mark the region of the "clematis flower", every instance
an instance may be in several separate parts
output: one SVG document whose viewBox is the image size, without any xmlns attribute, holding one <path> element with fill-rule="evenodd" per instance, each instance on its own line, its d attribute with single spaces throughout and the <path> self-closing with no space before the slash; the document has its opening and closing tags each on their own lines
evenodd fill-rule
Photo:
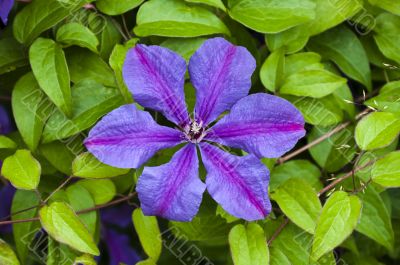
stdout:
<svg viewBox="0 0 400 265">
<path fill-rule="evenodd" d="M 14 2 L 14 0 L 0 0 L 0 17 L 3 23 L 3 24 L 7 24 L 8 20 L 8 16 L 13 6 Z"/>
<path fill-rule="evenodd" d="M 160 112 L 169 120 L 175 123 L 177 127 L 173 128 L 158 125 L 148 112 L 137 109 L 133 104 L 123 106 L 109 113 L 91 130 L 85 144 L 89 151 L 103 163 L 122 168 L 138 168 L 160 150 L 184 143 L 183 147 L 175 153 L 168 163 L 155 167 L 145 167 L 137 183 L 137 191 L 143 212 L 147 215 L 155 215 L 178 221 L 190 221 L 196 214 L 202 200 L 202 195 L 206 188 L 212 197 L 230 214 L 250 221 L 264 218 L 272 210 L 268 195 L 269 172 L 259 159 L 263 157 L 278 157 L 291 149 L 304 134 L 304 120 L 300 112 L 289 102 L 281 98 L 263 93 L 248 95 L 251 85 L 251 77 L 255 67 L 255 60 L 245 48 L 233 45 L 222 38 L 214 38 L 206 41 L 190 59 L 188 68 L 192 84 L 196 90 L 196 101 L 193 118 L 189 115 L 184 99 L 184 78 L 187 66 L 184 59 L 177 54 L 165 48 L 157 46 L 136 45 L 127 54 L 123 68 L 123 77 L 136 102 L 144 107 Z M 198 171 L 199 163 L 197 148 L 200 150 L 201 158 L 207 172 L 205 183 L 200 180 Z M 237 156 L 220 148 L 216 144 L 241 149 L 250 154 L 245 156 Z M 215 123 L 219 116 L 229 110 L 231 111 Z"/>
</svg>

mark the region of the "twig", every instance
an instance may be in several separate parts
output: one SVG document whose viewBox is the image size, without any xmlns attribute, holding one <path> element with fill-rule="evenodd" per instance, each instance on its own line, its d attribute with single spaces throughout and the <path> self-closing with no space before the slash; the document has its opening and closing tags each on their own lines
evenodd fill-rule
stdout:
<svg viewBox="0 0 400 265">
<path fill-rule="evenodd" d="M 281 164 L 294 157 L 327 139 L 333 135 L 341 131 L 347 127 L 351 124 L 351 120 L 341 124 L 336 127 L 332 130 L 318 138 L 304 146 L 284 156 L 277 160 L 277 164 Z M 356 120 L 360 119 L 362 117 L 373 110 L 367 108 L 367 109 L 360 113 L 356 116 Z"/>
<path fill-rule="evenodd" d="M 50 198 L 56 193 L 60 190 L 66 185 L 67 185 L 69 181 L 74 177 L 72 176 L 70 176 L 62 183 L 53 191 L 51 193 L 43 202 L 43 204 L 47 203 Z"/>
<path fill-rule="evenodd" d="M 362 166 L 356 168 L 347 173 L 343 176 L 339 178 L 338 178 L 325 187 L 319 191 L 318 196 L 320 196 L 333 188 L 338 184 L 347 179 L 353 176 L 353 174 L 361 170 L 366 168 L 374 163 L 377 160 L 371 160 Z"/>
<path fill-rule="evenodd" d="M 86 209 L 79 211 L 76 212 L 76 214 L 82 214 L 94 211 L 121 203 L 129 200 L 135 196 L 136 196 L 136 192 L 132 192 L 134 193 L 129 194 L 123 198 L 118 199 L 102 205 L 100 205 Z M 0 222 L 0 226 L 4 225 L 8 225 L 12 224 L 30 222 L 38 221 L 40 220 L 39 217 L 34 217 L 32 218 L 16 220 L 4 221 Z"/>
<path fill-rule="evenodd" d="M 287 218 L 286 217 L 283 223 L 282 223 L 267 242 L 267 243 L 269 247 L 272 243 L 282 231 L 285 226 L 289 223 L 289 219 Z"/>
</svg>

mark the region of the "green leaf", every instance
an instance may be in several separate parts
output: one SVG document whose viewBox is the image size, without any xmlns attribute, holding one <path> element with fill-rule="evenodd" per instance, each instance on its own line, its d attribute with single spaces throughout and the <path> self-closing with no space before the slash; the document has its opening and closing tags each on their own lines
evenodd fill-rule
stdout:
<svg viewBox="0 0 400 265">
<path fill-rule="evenodd" d="M 160 44 L 162 46 L 174 51 L 183 57 L 186 61 L 188 63 L 190 58 L 204 42 L 207 38 L 199 37 L 197 38 L 188 38 L 184 39 L 170 38 Z"/>
<path fill-rule="evenodd" d="M 155 261 L 157 261 L 161 253 L 162 249 L 162 240 L 156 217 L 152 216 L 145 216 L 140 208 L 134 210 L 132 217 L 134 226 L 137 233 L 142 246 L 146 254 Z"/>
<path fill-rule="evenodd" d="M 315 18 L 315 1 L 305 0 L 300 1 L 298 0 L 275 1 L 271 0 L 260 1 L 258 0 L 229 0 L 228 2 L 229 14 L 233 19 L 250 28 L 259 32 L 266 33 L 276 33 L 311 20 Z"/>
<path fill-rule="evenodd" d="M 142 37 L 151 35 L 175 37 L 193 37 L 220 33 L 230 35 L 230 33 L 228 29 L 220 19 L 207 9 L 199 6 L 188 6 L 184 1 L 178 0 L 172 0 L 168 1 L 160 0 L 150 0 L 143 4 L 140 8 L 137 14 L 137 25 L 134 29 L 135 34 Z M 168 9 L 168 13 L 164 11 Z"/>
<path fill-rule="evenodd" d="M 282 265 L 305 264 L 309 264 L 309 259 L 310 257 L 309 250 L 312 239 L 310 234 L 302 230 L 297 226 L 290 222 L 279 234 L 269 247 L 270 249 L 270 265 Z M 268 235 L 270 239 L 272 235 L 281 224 L 283 220 L 276 220 L 272 221 L 268 221 L 265 225 Z"/>
<path fill-rule="evenodd" d="M 113 177 L 121 175 L 128 173 L 129 169 L 115 168 L 108 165 L 104 164 L 97 160 L 94 156 L 89 153 L 84 153 L 76 157 L 77 158 L 73 162 L 72 167 L 73 175 L 78 177 L 87 178 L 106 178 Z"/>
<path fill-rule="evenodd" d="M 3 165 L 1 169 L 1 174 L 12 183 L 13 186 L 19 189 L 30 190 L 36 189 L 38 185 L 40 180 L 41 168 L 40 163 L 31 155 L 30 151 L 26 150 L 17 150 L 14 155 L 7 157 L 4 161 Z"/>
<path fill-rule="evenodd" d="M 40 154 L 42 154 L 50 163 L 53 166 L 58 170 L 67 175 L 72 175 L 72 168 L 71 166 L 73 161 L 77 154 L 81 153 L 83 150 L 82 137 L 74 137 L 64 141 L 56 141 L 46 144 L 42 144 L 39 148 Z"/>
<path fill-rule="evenodd" d="M 284 49 L 278 49 L 270 54 L 262 66 L 260 70 L 260 78 L 262 83 L 268 90 L 273 92 L 277 90 L 282 84 L 284 76 L 285 68 L 285 58 Z"/>
<path fill-rule="evenodd" d="M 96 7 L 103 13 L 111 16 L 118 15 L 125 13 L 130 10 L 135 8 L 142 4 L 145 0 L 126 0 L 122 1 L 118 0 L 97 0 L 96 3 Z"/>
<path fill-rule="evenodd" d="M 337 105 L 332 94 L 325 97 L 319 99 L 307 97 L 297 97 L 285 95 L 281 95 L 283 97 L 291 102 L 300 110 L 304 117 L 306 122 L 315 125 L 324 126 L 328 126 L 340 123 L 343 119 L 343 112 Z"/>
<path fill-rule="evenodd" d="M 390 144 L 396 138 L 399 133 L 400 129 L 400 121 L 397 116 L 391 113 L 379 112 L 375 112 L 370 114 L 365 117 L 357 124 L 355 132 L 355 138 L 358 145 L 362 150 L 370 150 L 379 148 L 384 147 Z"/>
<path fill-rule="evenodd" d="M 86 227 L 75 213 L 72 208 L 63 202 L 54 202 L 49 206 L 45 206 L 40 209 L 39 214 L 40 220 L 43 227 L 53 238 L 60 242 L 70 246 L 75 249 L 84 253 L 87 253 L 95 255 L 99 255 L 99 251 Z"/>
<path fill-rule="evenodd" d="M 361 43 L 355 34 L 351 30 L 344 26 L 338 26 L 315 37 L 311 38 L 307 46 L 311 50 L 319 53 L 323 57 L 336 63 L 341 70 L 349 77 L 361 83 L 370 90 L 372 86 L 371 81 L 371 74 L 368 59 L 365 51 Z"/>
<path fill-rule="evenodd" d="M 305 28 L 310 36 L 316 35 L 330 28 L 334 27 L 339 24 L 357 14 L 363 7 L 362 2 L 358 0 L 316 0 L 315 18 L 311 21 L 300 26 Z"/>
<path fill-rule="evenodd" d="M 379 94 L 379 95 L 370 99 L 365 102 L 364 103 L 364 104 L 372 107 L 381 111 L 394 113 L 395 114 L 400 114 L 400 81 L 393 81 L 395 82 L 390 82 L 385 85 L 380 89 Z"/>
<path fill-rule="evenodd" d="M 213 7 L 218 8 L 224 11 L 226 11 L 226 8 L 223 3 L 222 0 L 185 0 L 186 2 L 193 3 L 197 3 L 207 5 Z"/>
<path fill-rule="evenodd" d="M 90 1 L 87 0 L 36 0 L 23 8 L 23 10 L 18 13 L 14 20 L 13 27 L 14 36 L 20 43 L 29 44 L 44 31 L 54 26 L 68 16 L 74 13 L 86 3 Z"/>
<path fill-rule="evenodd" d="M 354 157 L 356 153 L 355 143 L 353 134 L 354 132 L 354 126 L 349 126 L 337 133 L 332 135 L 327 139 L 314 146 L 309 149 L 310 154 L 320 167 L 324 168 L 328 172 L 333 172 L 337 171 L 347 164 L 351 162 Z M 307 138 L 308 144 L 315 140 L 321 137 L 329 132 L 335 128 L 333 127 L 319 127 L 315 126 Z"/>
<path fill-rule="evenodd" d="M 313 234 L 315 229 L 316 223 L 322 207 L 316 191 L 306 182 L 300 179 L 293 178 L 286 181 L 270 194 L 272 199 L 276 201 L 283 212 L 287 217 L 297 225 L 309 233 Z"/>
<path fill-rule="evenodd" d="M 113 198 L 116 194 L 116 189 L 115 185 L 111 180 L 107 179 L 84 179 L 86 180 L 81 180 L 77 182 L 77 184 L 85 188 L 90 193 L 93 198 L 96 205 L 99 205 L 104 204 L 112 200 Z"/>
<path fill-rule="evenodd" d="M 371 4 L 378 7 L 390 12 L 397 15 L 400 15 L 400 3 L 396 1 L 388 0 L 368 0 L 370 4 Z"/>
<path fill-rule="evenodd" d="M 74 264 L 89 265 L 97 265 L 97 263 L 93 257 L 93 256 L 87 254 L 83 254 L 85 255 L 80 256 L 75 259 Z"/>
<path fill-rule="evenodd" d="M 378 192 L 370 185 L 363 193 L 359 193 L 361 198 L 363 207 L 361 216 L 360 221 L 356 228 L 357 231 L 369 237 L 387 248 L 389 251 L 393 250 L 394 239 L 394 235 L 390 216 L 389 212 L 384 203 L 384 202 Z"/>
<path fill-rule="evenodd" d="M 320 98 L 326 96 L 330 94 L 340 87 L 346 83 L 346 79 L 325 70 L 305 70 L 293 74 L 288 77 L 285 81 L 283 85 L 280 89 L 280 93 L 299 96 L 303 96 L 316 98 Z"/>
<path fill-rule="evenodd" d="M 389 13 L 381 13 L 376 19 L 376 25 L 374 28 L 375 33 L 374 38 L 379 49 L 386 57 L 400 63 L 400 45 L 399 47 L 400 39 L 400 17 Z"/>
<path fill-rule="evenodd" d="M 305 47 L 308 41 L 309 37 L 307 30 L 303 27 L 294 27 L 287 30 L 278 33 L 272 34 L 265 34 L 265 40 L 268 47 L 270 51 L 275 51 L 280 48 L 284 48 L 285 53 L 288 54 L 294 53 L 299 51 Z"/>
<path fill-rule="evenodd" d="M 323 208 L 316 227 L 315 234 L 312 246 L 311 259 L 317 260 L 325 254 L 332 250 L 339 245 L 351 234 L 357 223 L 361 212 L 361 203 L 358 197 L 354 196 L 350 196 L 346 193 L 342 191 L 338 191 L 333 193 L 329 199 L 326 202 Z"/>
<path fill-rule="evenodd" d="M 47 143 L 56 140 L 60 140 L 76 134 L 90 127 L 95 124 L 97 120 L 107 113 L 123 104 L 123 99 L 117 89 L 113 88 L 107 88 L 92 80 L 88 79 L 80 82 L 75 85 L 72 90 L 73 108 L 71 119 L 68 118 L 60 111 L 55 110 L 49 118 L 44 129 L 42 142 Z"/>
<path fill-rule="evenodd" d="M 69 203 L 75 212 L 76 212 L 94 207 L 95 205 L 94 199 L 92 198 L 91 193 L 82 186 L 77 184 L 73 184 L 66 189 L 66 193 Z M 90 233 L 91 235 L 95 235 L 97 220 L 97 215 L 96 211 L 92 211 L 78 216 Z"/>
<path fill-rule="evenodd" d="M 14 241 L 16 245 L 17 254 L 22 263 L 25 265 L 29 251 L 29 247 L 37 232 L 40 231 L 40 222 L 27 222 L 25 223 L 17 223 L 13 224 L 13 231 Z M 15 213 L 20 212 L 20 213 L 12 215 L 12 219 L 13 221 L 32 218 L 37 216 L 38 208 L 34 208 L 26 211 L 19 212 L 30 207 L 38 206 L 40 202 L 38 197 L 36 193 L 32 191 L 17 190 L 13 198 L 11 208 L 11 213 Z"/>
<path fill-rule="evenodd" d="M 208 215 L 204 216 L 200 214 L 193 218 L 193 220 L 189 222 L 180 222 L 170 221 L 170 228 L 177 238 L 184 240 L 197 241 L 212 246 L 226 245 L 227 241 L 227 236 L 231 227 L 222 216 L 215 216 L 215 210 L 212 215 Z"/>
<path fill-rule="evenodd" d="M 273 192 L 281 185 L 287 180 L 292 179 L 300 179 L 305 181 L 314 188 L 314 190 L 318 191 L 322 189 L 322 185 L 319 179 L 321 175 L 320 169 L 309 161 L 307 160 L 291 160 L 274 168 L 271 172 L 269 187 L 270 192 Z"/>
<path fill-rule="evenodd" d="M 17 148 L 17 144 L 14 141 L 7 137 L 3 135 L 0 135 L 0 149 L 13 149 Z"/>
<path fill-rule="evenodd" d="M 49 114 L 53 108 L 52 104 L 41 90 L 35 78 L 32 73 L 28 73 L 20 78 L 20 79 L 16 84 L 12 94 L 12 105 L 13 113 L 17 127 L 24 141 L 31 150 L 35 150 L 40 140 L 45 122 Z"/>
<path fill-rule="evenodd" d="M 157 265 L 155 261 L 150 258 L 145 260 L 144 260 L 137 263 L 135 264 L 138 265 Z"/>
<path fill-rule="evenodd" d="M 79 48 L 70 48 L 66 50 L 66 55 L 71 78 L 72 82 L 76 84 L 80 82 L 85 79 L 91 79 L 105 86 L 112 87 L 117 87 L 116 81 L 112 70 L 107 63 L 102 60 L 100 56 L 96 54 L 85 49 Z"/>
<path fill-rule="evenodd" d="M 132 39 L 126 43 L 124 45 L 116 44 L 111 54 L 109 59 L 109 63 L 115 74 L 118 87 L 125 100 L 126 103 L 132 103 L 133 101 L 132 95 L 131 93 L 125 84 L 123 78 L 122 73 L 122 69 L 125 59 L 127 53 L 130 48 L 134 47 L 138 39 Z"/>
<path fill-rule="evenodd" d="M 7 243 L 0 239 L 0 264 L 5 265 L 20 265 L 20 263 L 17 258 L 14 252 L 11 247 L 8 246 Z"/>
<path fill-rule="evenodd" d="M 72 104 L 70 82 L 68 68 L 63 50 L 60 46 L 50 39 L 39 38 L 31 45 L 29 52 L 29 57 L 32 70 L 40 86 L 54 104 L 63 112 L 68 116 L 70 116 L 72 112 Z"/>
<path fill-rule="evenodd" d="M 392 152 L 375 162 L 372 168 L 371 177 L 374 182 L 385 187 L 400 187 L 400 152 L 398 151 L 396 152 Z"/>
<path fill-rule="evenodd" d="M 65 24 L 58 29 L 56 37 L 57 41 L 67 45 L 76 45 L 81 47 L 86 48 L 96 53 L 98 52 L 97 49 L 99 42 L 95 34 L 88 28 L 78 23 L 74 22 Z"/>
<path fill-rule="evenodd" d="M 0 40 L 0 75 L 14 70 L 19 67 L 27 65 L 28 61 L 23 49 L 23 46 L 13 38 L 9 37 Z"/>
<path fill-rule="evenodd" d="M 100 40 L 100 55 L 104 61 L 108 61 L 111 53 L 115 45 L 119 44 L 121 42 L 122 36 L 119 29 L 117 28 L 116 24 L 111 18 L 107 17 L 103 20 L 104 25 L 102 29 L 98 35 L 98 37 Z M 95 16 L 95 13 L 90 14 Z"/>
<path fill-rule="evenodd" d="M 255 223 L 249 223 L 246 228 L 243 224 L 239 224 L 232 228 L 229 234 L 229 243 L 234 265 L 262 265 L 269 264 L 269 254 L 268 245 L 266 244 L 266 240 L 263 229 L 259 225 Z"/>
<path fill-rule="evenodd" d="M 286 57 L 285 64 L 285 78 L 286 78 L 296 73 L 306 70 L 322 70 L 324 69 L 324 65 L 319 61 L 321 61 L 321 57 L 318 53 L 310 52 L 302 52 L 300 53 L 293 54 L 291 55 Z"/>
</svg>

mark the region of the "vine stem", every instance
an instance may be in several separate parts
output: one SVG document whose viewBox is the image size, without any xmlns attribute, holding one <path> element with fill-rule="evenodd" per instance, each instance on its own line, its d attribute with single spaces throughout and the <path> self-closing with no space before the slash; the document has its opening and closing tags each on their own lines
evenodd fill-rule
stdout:
<svg viewBox="0 0 400 265">
<path fill-rule="evenodd" d="M 351 124 L 351 120 L 341 124 L 336 127 L 332 130 L 318 138 L 304 146 L 284 156 L 277 160 L 277 164 L 281 164 L 287 161 L 305 151 L 316 145 L 317 145 L 330 137 L 335 134 L 341 131 L 347 127 Z M 356 116 L 356 120 L 360 119 L 362 117 L 373 110 L 367 108 Z"/>
<path fill-rule="evenodd" d="M 121 198 L 112 201 L 108 203 L 89 208 L 81 210 L 76 212 L 76 214 L 83 214 L 112 206 L 123 202 L 127 201 L 136 196 L 137 192 L 133 192 Z M 0 222 L 0 226 L 5 225 L 20 223 L 30 222 L 39 221 L 39 217 L 32 217 L 34 218 L 29 218 L 25 219 L 17 220 L 4 221 Z"/>
</svg>

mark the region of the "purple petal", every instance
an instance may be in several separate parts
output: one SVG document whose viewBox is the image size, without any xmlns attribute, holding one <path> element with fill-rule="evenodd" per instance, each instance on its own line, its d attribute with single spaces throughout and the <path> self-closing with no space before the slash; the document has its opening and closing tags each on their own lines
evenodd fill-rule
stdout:
<svg viewBox="0 0 400 265">
<path fill-rule="evenodd" d="M 131 245 L 130 240 L 128 235 L 121 233 L 119 233 L 109 228 L 103 227 L 103 238 L 106 245 L 107 245 L 109 258 L 109 265 L 118 265 L 122 263 L 127 264 L 136 264 L 141 259 Z"/>
<path fill-rule="evenodd" d="M 230 113 L 225 116 L 214 126 L 210 130 L 206 136 L 205 139 L 236 148 L 242 149 L 259 157 L 278 157 L 293 148 L 297 141 L 305 135 L 304 124 L 304 119 L 300 112 L 289 102 L 281 98 L 263 93 L 258 93 L 246 97 L 237 102 L 232 108 Z"/>
<path fill-rule="evenodd" d="M 12 185 L 9 184 L 0 188 L 0 219 L 2 219 L 10 215 L 11 211 L 12 200 L 14 196 L 16 190 L 15 189 Z M 4 226 L 0 226 L 0 233 L 4 234 L 9 233 L 11 233 L 12 229 L 11 230 L 11 225 L 6 225 Z"/>
<path fill-rule="evenodd" d="M 113 225 L 118 226 L 122 228 L 127 227 L 132 224 L 132 213 L 134 209 L 134 207 L 129 205 L 130 204 L 122 204 L 112 207 L 104 208 L 100 211 L 101 217 L 102 222 L 108 225 Z"/>
<path fill-rule="evenodd" d="M 183 127 L 189 123 L 189 116 L 187 111 L 187 107 L 185 103 L 184 88 L 184 78 L 186 70 L 186 63 L 184 59 L 177 54 L 166 48 L 155 46 L 138 45 L 128 51 L 123 68 L 123 77 L 126 84 L 133 95 L 136 102 L 145 107 L 159 111 L 169 120 Z"/>
<path fill-rule="evenodd" d="M 11 10 L 13 6 L 14 2 L 14 0 L 0 0 L 0 17 L 3 23 L 6 25 L 8 21 L 8 17 L 9 13 Z"/>
<path fill-rule="evenodd" d="M 189 144 L 176 152 L 169 163 L 156 167 L 145 167 L 141 177 L 139 179 L 137 186 L 137 190 L 142 209 L 145 215 L 157 215 L 171 220 L 180 221 L 190 221 L 196 214 L 202 200 L 202 195 L 205 189 L 205 184 L 200 181 L 198 174 L 198 159 L 195 144 Z"/>
<path fill-rule="evenodd" d="M 99 160 L 104 163 L 115 167 L 126 168 L 137 168 L 139 167 L 161 149 L 172 147 L 182 142 L 182 133 L 174 129 L 158 125 L 153 119 L 149 113 L 137 109 L 133 103 L 129 105 L 125 105 L 114 110 L 105 116 L 93 127 L 84 143 L 88 150 Z"/>
<path fill-rule="evenodd" d="M 202 122 L 206 125 L 216 119 L 223 112 L 230 109 L 233 104 L 243 97 L 247 95 L 251 86 L 251 77 L 256 65 L 255 60 L 246 48 L 233 45 L 222 38 L 214 38 L 206 41 L 203 44 L 190 59 L 189 67 L 189 71 L 192 83 L 196 90 L 196 94 L 195 117 L 198 122 Z"/>
<path fill-rule="evenodd" d="M 211 196 L 229 213 L 234 216 L 250 221 L 263 219 L 271 212 L 271 204 L 268 195 L 269 173 L 268 169 L 252 154 L 243 157 L 235 156 L 212 145 L 205 143 L 201 143 L 200 148 L 204 165 L 207 171 L 206 183 L 207 189 Z"/>
<path fill-rule="evenodd" d="M 6 134 L 10 133 L 13 129 L 13 128 L 9 114 L 3 106 L 0 106 L 0 134 Z"/>
</svg>

